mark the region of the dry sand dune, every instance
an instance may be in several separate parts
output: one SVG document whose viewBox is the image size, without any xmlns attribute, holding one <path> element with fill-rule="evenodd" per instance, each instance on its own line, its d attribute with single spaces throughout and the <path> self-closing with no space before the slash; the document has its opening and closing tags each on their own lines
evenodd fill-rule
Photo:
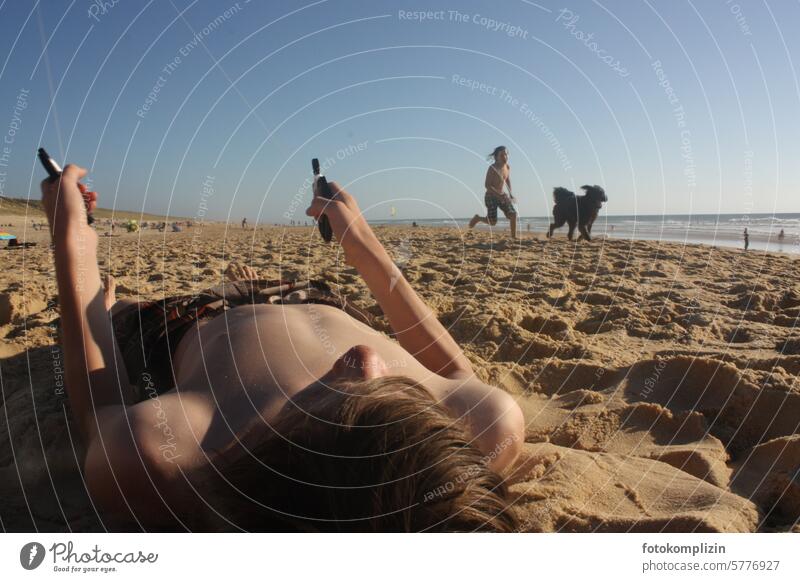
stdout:
<svg viewBox="0 0 800 582">
<path fill-rule="evenodd" d="M 783 531 L 800 529 L 800 328 L 800 287 L 795 256 L 650 242 L 601 241 L 573 244 L 560 237 L 549 242 L 529 237 L 517 245 L 484 231 L 466 234 L 453 229 L 378 227 L 377 232 L 406 275 L 465 349 L 479 376 L 517 396 L 528 422 L 525 452 L 509 478 L 526 531 Z M 79 470 L 82 453 L 69 420 L 68 406 L 58 383 L 57 318 L 50 254 L 43 238 L 40 246 L 22 251 L 4 251 L 0 284 L 0 365 L 3 412 L 0 416 L 0 521 L 6 530 L 91 530 L 103 527 L 84 491 Z M 184 233 L 129 235 L 101 239 L 102 268 L 118 278 L 118 297 L 184 294 L 218 283 L 229 260 L 247 262 L 267 278 L 321 278 L 381 315 L 355 271 L 342 263 L 335 246 L 324 246 L 313 229 L 265 229 L 257 232 L 206 225 Z"/>
</svg>

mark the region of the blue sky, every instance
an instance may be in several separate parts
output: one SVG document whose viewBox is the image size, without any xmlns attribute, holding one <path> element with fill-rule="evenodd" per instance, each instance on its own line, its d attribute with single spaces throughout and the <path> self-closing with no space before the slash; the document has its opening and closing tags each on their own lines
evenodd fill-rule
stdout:
<svg viewBox="0 0 800 582">
<path fill-rule="evenodd" d="M 467 217 L 482 210 L 485 155 L 500 143 L 510 148 L 513 186 L 522 215 L 541 216 L 550 213 L 552 187 L 603 184 L 609 196 L 608 214 L 800 212 L 800 80 L 800 40 L 789 25 L 800 21 L 800 3 L 666 0 L 529 2 L 525 0 L 437 2 L 348 1 L 282 2 L 188 0 L 43 2 L 0 0 L 0 133 L 0 189 L 5 196 L 37 196 L 42 171 L 35 162 L 35 148 L 44 144 L 54 157 L 88 166 L 102 206 L 222 219 L 279 222 L 304 218 L 311 157 L 329 160 L 327 176 L 349 186 L 371 219 L 386 219 L 393 205 L 399 218 Z M 214 196 L 204 195 L 204 183 L 213 183 Z"/>
</svg>

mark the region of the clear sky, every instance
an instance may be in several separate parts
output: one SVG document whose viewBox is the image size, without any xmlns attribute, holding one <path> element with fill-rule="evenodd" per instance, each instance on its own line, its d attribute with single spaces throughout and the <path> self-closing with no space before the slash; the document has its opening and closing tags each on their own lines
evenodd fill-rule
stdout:
<svg viewBox="0 0 800 582">
<path fill-rule="evenodd" d="M 602 184 L 609 195 L 607 214 L 800 212 L 800 39 L 795 30 L 800 18 L 800 2 L 727 0 L 499 1 L 372 1 L 82 0 L 66 1 L 0 0 L 0 191 L 5 196 L 36 197 L 43 172 L 35 160 L 35 149 L 42 144 L 57 158 L 90 167 L 93 186 L 105 207 L 222 219 L 279 222 L 304 218 L 311 158 L 328 159 L 327 176 L 347 185 L 371 218 L 386 220 L 393 205 L 399 218 L 467 217 L 482 210 L 486 154 L 501 143 L 509 147 L 513 186 L 522 215 L 541 216 L 550 213 L 552 187 Z"/>
</svg>

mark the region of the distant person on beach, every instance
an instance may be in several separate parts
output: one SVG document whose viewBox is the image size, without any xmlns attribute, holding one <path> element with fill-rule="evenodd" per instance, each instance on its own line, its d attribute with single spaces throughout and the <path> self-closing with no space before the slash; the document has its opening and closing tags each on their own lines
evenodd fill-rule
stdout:
<svg viewBox="0 0 800 582">
<path fill-rule="evenodd" d="M 85 444 L 83 480 L 106 529 L 300 531 L 516 531 L 519 527 L 501 472 L 514 464 L 526 435 L 521 408 L 510 395 L 479 380 L 458 344 L 404 277 L 363 216 L 355 198 L 331 181 L 332 199 L 315 196 L 306 214 L 317 219 L 324 211 L 346 260 L 364 280 L 394 333 L 392 339 L 372 326 L 371 312 L 322 281 L 266 281 L 249 266 L 232 263 L 226 271 L 228 282 L 200 293 L 149 301 L 133 297 L 117 302 L 113 277 L 100 278 L 97 234 L 87 223 L 85 201 L 78 183 L 87 170 L 67 164 L 58 182 L 42 181 L 43 204 L 53 236 L 66 390 L 77 432 Z"/>
<path fill-rule="evenodd" d="M 747 251 L 749 247 L 749 238 L 748 229 L 744 228 L 743 236 L 744 242 L 744 250 Z"/>
<path fill-rule="evenodd" d="M 244 229 L 246 228 L 247 224 L 247 219 L 245 216 L 242 220 L 241 224 L 241 228 Z"/>
<path fill-rule="evenodd" d="M 488 168 L 485 180 L 486 191 L 484 200 L 487 208 L 487 216 L 483 217 L 477 214 L 470 220 L 469 229 L 473 228 L 479 223 L 485 223 L 491 226 L 495 225 L 497 221 L 497 209 L 501 209 L 510 222 L 511 236 L 516 239 L 517 210 L 514 206 L 515 200 L 513 196 L 510 175 L 510 166 L 508 162 L 509 155 L 506 146 L 499 146 L 488 156 L 493 162 Z M 508 189 L 508 195 L 503 191 L 506 185 Z"/>
<path fill-rule="evenodd" d="M 778 238 L 779 241 L 783 241 L 785 238 L 785 234 L 784 229 L 781 229 L 779 233 Z"/>
</svg>

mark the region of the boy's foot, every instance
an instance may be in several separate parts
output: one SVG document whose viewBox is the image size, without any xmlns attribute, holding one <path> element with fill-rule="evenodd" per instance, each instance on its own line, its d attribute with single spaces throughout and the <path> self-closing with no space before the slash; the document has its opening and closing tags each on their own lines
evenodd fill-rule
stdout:
<svg viewBox="0 0 800 582">
<path fill-rule="evenodd" d="M 470 229 L 475 227 L 475 225 L 479 222 L 481 217 L 477 214 L 475 214 L 469 223 L 469 227 Z"/>
<path fill-rule="evenodd" d="M 103 282 L 104 290 L 104 302 L 106 310 L 110 311 L 112 306 L 116 303 L 116 294 L 115 296 L 116 283 L 115 279 L 112 275 L 108 274 L 104 278 Z"/>
<path fill-rule="evenodd" d="M 236 262 L 231 262 L 225 270 L 225 275 L 229 281 L 255 280 L 259 279 L 257 271 L 248 265 L 243 265 Z"/>
</svg>

